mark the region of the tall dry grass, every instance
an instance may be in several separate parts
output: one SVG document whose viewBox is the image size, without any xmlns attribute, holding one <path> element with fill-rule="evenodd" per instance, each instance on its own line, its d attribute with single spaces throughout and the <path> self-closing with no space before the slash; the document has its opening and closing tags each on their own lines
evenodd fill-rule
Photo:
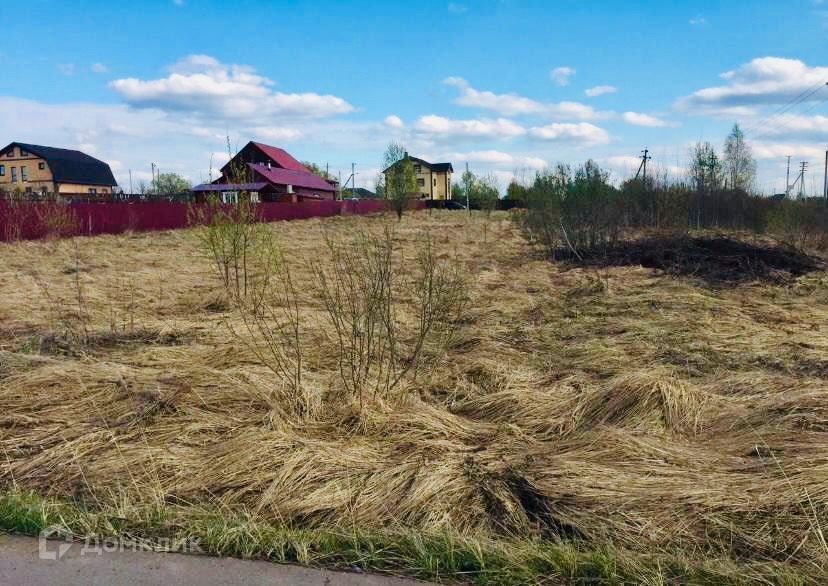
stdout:
<svg viewBox="0 0 828 586">
<path fill-rule="evenodd" d="M 93 238 L 71 241 L 31 242 L 2 246 L 0 253 L 0 467 L 6 485 L 94 503 L 196 503 L 249 511 L 274 524 L 300 528 L 354 527 L 460 534 L 465 538 L 574 543 L 594 549 L 612 545 L 645 555 L 676 554 L 691 559 L 716 558 L 744 569 L 759 564 L 781 564 L 806 582 L 819 582 L 826 574 L 828 495 L 828 274 L 819 271 L 779 284 L 749 283 L 722 290 L 640 268 L 608 267 L 598 288 L 591 272 L 538 259 L 506 216 L 495 214 L 484 232 L 481 218 L 438 211 L 405 217 L 395 228 L 392 245 L 408 260 L 422 253 L 422 231 L 429 230 L 435 260 L 458 258 L 468 275 L 469 302 L 443 357 L 436 346 L 423 349 L 440 358 L 419 377 L 406 377 L 393 394 L 365 401 L 361 408 L 344 399 L 339 344 L 323 299 L 314 294 L 320 273 L 336 270 L 322 234 L 347 243 L 357 231 L 384 239 L 384 218 L 342 218 L 273 224 L 289 272 L 303 339 L 303 392 L 314 399 L 298 410 L 289 382 L 269 369 L 255 342 L 264 334 L 246 326 L 188 232 Z M 64 352 L 44 342 L 75 312 L 78 286 L 83 292 L 89 335 L 76 351 Z M 115 335 L 111 312 L 133 313 L 134 333 Z M 408 298 L 400 317 L 407 329 L 416 298 Z M 49 283 L 49 296 L 41 294 L 36 281 Z"/>
</svg>

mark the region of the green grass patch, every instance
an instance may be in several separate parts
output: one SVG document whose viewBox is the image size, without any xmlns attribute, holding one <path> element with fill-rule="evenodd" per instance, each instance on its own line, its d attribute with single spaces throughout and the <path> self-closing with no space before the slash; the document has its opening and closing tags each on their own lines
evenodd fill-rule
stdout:
<svg viewBox="0 0 828 586">
<path fill-rule="evenodd" d="M 157 542 L 197 545 L 202 552 L 210 555 L 264 560 L 333 569 L 354 570 L 449 583 L 500 584 L 604 583 L 609 584 L 645 583 L 746 584 L 759 581 L 777 584 L 817 584 L 823 581 L 825 574 L 816 575 L 815 567 L 799 572 L 787 565 L 775 563 L 738 564 L 730 560 L 692 559 L 666 553 L 647 556 L 610 547 L 590 547 L 583 543 L 492 539 L 449 534 L 427 534 L 411 531 L 374 532 L 342 528 L 310 529 L 274 526 L 244 511 L 212 510 L 203 507 L 174 505 L 109 508 L 43 497 L 31 492 L 11 490 L 0 493 L 0 531 L 35 536 L 44 528 L 57 526 L 79 539 L 137 541 L 150 548 Z"/>
</svg>

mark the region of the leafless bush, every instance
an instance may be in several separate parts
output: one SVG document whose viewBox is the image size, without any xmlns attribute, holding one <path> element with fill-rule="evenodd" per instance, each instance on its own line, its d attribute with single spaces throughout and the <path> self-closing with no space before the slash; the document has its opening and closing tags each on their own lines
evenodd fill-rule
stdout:
<svg viewBox="0 0 828 586">
<path fill-rule="evenodd" d="M 73 209 L 67 204 L 56 202 L 45 202 L 34 206 L 35 212 L 38 222 L 47 238 L 64 238 L 76 235 L 78 233 L 80 226 L 79 220 Z"/>
<path fill-rule="evenodd" d="M 465 284 L 457 262 L 439 262 L 429 236 L 420 243 L 420 251 L 414 262 L 406 263 L 395 248 L 392 229 L 386 227 L 383 235 L 378 237 L 359 232 L 352 242 L 341 243 L 325 236 L 331 262 L 329 266 L 315 265 L 316 287 L 335 335 L 340 377 L 347 392 L 363 402 L 363 393 L 370 390 L 376 396 L 388 397 L 407 375 L 415 379 L 424 362 L 426 346 L 432 343 L 441 348 L 452 332 L 465 303 Z M 406 328 L 407 316 L 413 324 L 411 328 Z"/>
<path fill-rule="evenodd" d="M 254 204 L 243 200 L 231 207 L 223 207 L 214 200 L 206 206 L 190 209 L 190 224 L 196 226 L 196 236 L 203 251 L 207 256 L 231 297 L 242 298 L 247 297 L 251 281 L 251 273 L 255 259 L 266 257 L 270 246 L 270 229 L 266 225 L 259 223 Z"/>
<path fill-rule="evenodd" d="M 307 413 L 311 407 L 302 388 L 303 359 L 298 298 L 289 268 L 276 248 L 275 242 L 270 241 L 270 248 L 258 247 L 257 254 L 265 256 L 258 258 L 259 270 L 251 281 L 247 296 L 234 298 L 241 317 L 245 336 L 233 329 L 234 334 L 244 342 L 257 358 L 281 380 L 292 393 L 289 402 L 299 414 Z"/>
</svg>

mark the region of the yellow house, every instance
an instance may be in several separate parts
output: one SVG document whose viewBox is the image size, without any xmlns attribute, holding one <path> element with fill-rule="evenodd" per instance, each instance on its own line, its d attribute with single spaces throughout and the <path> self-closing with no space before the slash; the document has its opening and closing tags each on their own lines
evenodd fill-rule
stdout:
<svg viewBox="0 0 828 586">
<path fill-rule="evenodd" d="M 30 195 L 58 194 L 63 195 L 110 196 L 117 184 L 108 164 L 79 151 L 14 142 L 0 150 L 0 193 L 22 193 Z"/>
<path fill-rule="evenodd" d="M 406 157 L 410 160 L 413 165 L 416 179 L 416 190 L 414 195 L 420 199 L 447 200 L 452 199 L 452 178 L 453 168 L 451 163 L 430 163 L 422 159 L 410 156 L 406 153 Z M 384 171 L 387 173 L 388 169 Z"/>
</svg>

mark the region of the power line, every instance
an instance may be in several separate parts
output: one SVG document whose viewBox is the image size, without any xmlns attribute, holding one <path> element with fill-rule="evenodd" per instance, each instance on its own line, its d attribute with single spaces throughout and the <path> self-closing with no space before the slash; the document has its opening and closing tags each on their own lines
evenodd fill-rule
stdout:
<svg viewBox="0 0 828 586">
<path fill-rule="evenodd" d="M 763 126 L 767 123 L 783 114 L 792 108 L 806 101 L 821 89 L 828 85 L 828 82 L 819 81 L 817 84 L 806 89 L 793 99 L 782 106 L 773 112 L 747 126 L 744 130 L 746 134 Z"/>
<path fill-rule="evenodd" d="M 785 127 L 791 124 L 795 116 L 804 116 L 825 103 L 828 99 L 828 96 L 817 101 L 808 108 L 800 112 L 789 111 L 780 117 L 773 123 L 768 124 L 759 132 L 758 132 L 750 137 L 754 140 L 760 138 L 776 133 Z"/>
</svg>

